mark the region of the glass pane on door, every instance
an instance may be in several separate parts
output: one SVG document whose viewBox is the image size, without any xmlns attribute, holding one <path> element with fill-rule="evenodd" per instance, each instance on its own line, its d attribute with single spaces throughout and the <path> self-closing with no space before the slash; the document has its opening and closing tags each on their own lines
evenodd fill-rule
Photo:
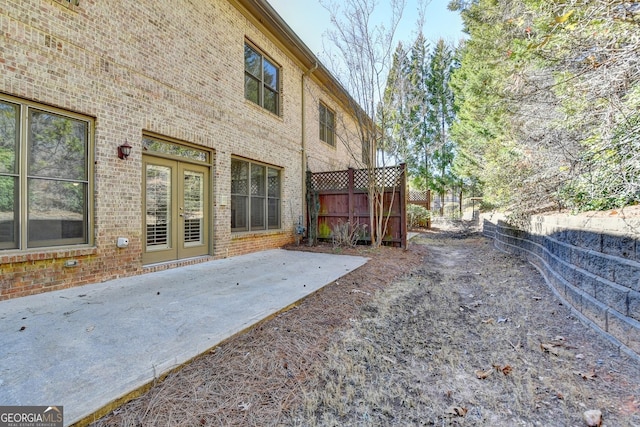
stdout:
<svg viewBox="0 0 640 427">
<path fill-rule="evenodd" d="M 209 171 L 208 167 L 167 159 L 145 156 L 144 167 L 145 172 L 144 227 L 146 242 L 143 258 L 144 265 L 206 255 L 209 251 L 209 233 L 208 229 L 209 207 Z"/>
<path fill-rule="evenodd" d="M 200 172 L 185 170 L 184 175 L 183 202 L 184 204 L 182 213 L 184 218 L 183 238 L 185 247 L 204 244 L 204 215 L 205 211 L 204 198 L 204 174 Z"/>
<path fill-rule="evenodd" d="M 172 167 L 159 165 L 147 164 L 146 169 L 146 247 L 147 251 L 167 249 L 171 247 L 171 178 Z"/>
</svg>

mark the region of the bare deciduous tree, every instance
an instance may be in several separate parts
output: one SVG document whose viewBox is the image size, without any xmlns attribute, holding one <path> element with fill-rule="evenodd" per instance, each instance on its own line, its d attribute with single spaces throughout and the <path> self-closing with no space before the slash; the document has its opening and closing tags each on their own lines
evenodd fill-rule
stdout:
<svg viewBox="0 0 640 427">
<path fill-rule="evenodd" d="M 335 47 L 334 56 L 329 57 L 333 70 L 341 84 L 347 89 L 351 96 L 348 101 L 350 119 L 355 120 L 355 126 L 350 126 L 347 121 L 341 121 L 341 135 L 355 162 L 368 171 L 368 185 L 371 244 L 379 247 L 385 235 L 389 212 L 385 212 L 384 195 L 386 190 L 384 181 L 377 178 L 385 173 L 376 173 L 376 168 L 384 169 L 387 165 L 385 156 L 379 154 L 378 150 L 386 145 L 386 129 L 389 125 L 389 119 L 379 105 L 383 100 L 394 49 L 394 37 L 405 7 L 405 0 L 391 0 L 389 4 L 391 9 L 387 24 L 374 24 L 374 18 L 377 4 L 376 0 L 345 0 L 338 2 L 330 0 L 325 0 L 320 3 L 329 11 L 333 28 L 327 32 L 328 39 Z M 361 147 L 361 152 L 354 152 L 353 146 Z M 359 144 L 352 144 L 355 139 Z"/>
</svg>

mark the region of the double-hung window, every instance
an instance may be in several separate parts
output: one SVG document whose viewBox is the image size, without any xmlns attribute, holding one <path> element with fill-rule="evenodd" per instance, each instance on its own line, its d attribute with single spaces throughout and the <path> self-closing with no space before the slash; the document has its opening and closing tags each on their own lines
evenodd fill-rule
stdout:
<svg viewBox="0 0 640 427">
<path fill-rule="evenodd" d="M 320 102 L 319 107 L 319 136 L 321 140 L 332 146 L 335 146 L 335 113 L 324 104 Z"/>
<path fill-rule="evenodd" d="M 252 231 L 272 229 L 279 229 L 281 225 L 281 170 L 272 167 L 238 159 L 232 159 L 231 170 L 231 209 L 232 213 L 231 222 L 232 231 Z"/>
<path fill-rule="evenodd" d="M 245 43 L 245 98 L 261 106 L 276 115 L 280 115 L 280 69 L 276 64 L 251 45 Z"/>
<path fill-rule="evenodd" d="M 90 221 L 92 208 L 91 203 L 90 169 L 92 120 L 74 114 L 50 109 L 36 104 L 2 97 L 0 101 L 0 249 L 26 249 L 91 243 Z"/>
</svg>

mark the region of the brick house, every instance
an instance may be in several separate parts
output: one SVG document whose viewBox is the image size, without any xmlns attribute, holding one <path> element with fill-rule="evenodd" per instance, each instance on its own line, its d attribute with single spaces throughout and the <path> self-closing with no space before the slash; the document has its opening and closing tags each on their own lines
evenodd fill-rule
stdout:
<svg viewBox="0 0 640 427">
<path fill-rule="evenodd" d="M 336 121 L 348 118 L 344 93 L 334 79 L 265 0 L 0 0 L 0 300 L 283 246 L 294 240 L 295 225 L 304 214 L 304 170 L 325 171 L 357 167 L 352 151 L 338 141 Z"/>
</svg>

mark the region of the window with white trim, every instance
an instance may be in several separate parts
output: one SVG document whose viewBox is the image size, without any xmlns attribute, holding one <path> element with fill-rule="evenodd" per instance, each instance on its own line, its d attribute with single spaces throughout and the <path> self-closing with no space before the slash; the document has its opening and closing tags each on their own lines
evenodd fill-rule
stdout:
<svg viewBox="0 0 640 427">
<path fill-rule="evenodd" d="M 251 231 L 281 228 L 281 170 L 261 164 L 238 159 L 232 159 L 231 168 L 231 225 L 232 231 Z"/>
<path fill-rule="evenodd" d="M 245 98 L 261 106 L 276 115 L 280 115 L 280 68 L 256 48 L 245 42 L 244 50 L 245 66 Z"/>
<path fill-rule="evenodd" d="M 92 205 L 91 174 L 92 120 L 72 113 L 56 110 L 33 103 L 11 98 L 0 97 L 0 249 L 23 249 L 85 244 L 91 243 L 91 225 Z"/>
</svg>

